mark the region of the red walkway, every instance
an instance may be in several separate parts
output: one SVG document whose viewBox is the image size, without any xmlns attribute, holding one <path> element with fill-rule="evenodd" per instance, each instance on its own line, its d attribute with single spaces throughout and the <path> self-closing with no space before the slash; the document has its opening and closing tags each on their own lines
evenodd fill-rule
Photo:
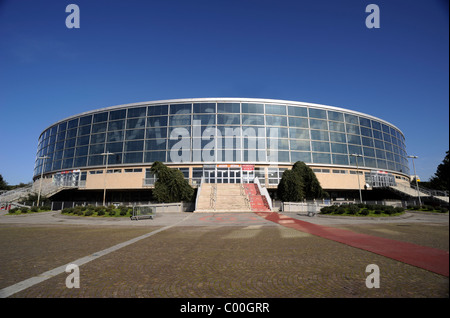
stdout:
<svg viewBox="0 0 450 318">
<path fill-rule="evenodd" d="M 258 215 L 268 220 L 293 229 L 342 243 L 347 245 L 365 250 L 415 266 L 449 277 L 449 252 L 442 250 L 394 240 L 363 234 L 357 233 L 347 230 L 314 224 L 285 216 L 275 212 L 254 212 Z"/>
</svg>

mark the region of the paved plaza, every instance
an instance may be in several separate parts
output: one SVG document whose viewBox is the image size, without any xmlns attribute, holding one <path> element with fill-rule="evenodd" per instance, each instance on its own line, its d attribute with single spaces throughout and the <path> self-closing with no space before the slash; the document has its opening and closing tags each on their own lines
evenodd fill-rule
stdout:
<svg viewBox="0 0 450 318">
<path fill-rule="evenodd" d="M 22 215 L 0 215 L 0 296 L 15 298 L 101 297 L 196 298 L 345 298 L 390 297 L 449 298 L 449 277 L 374 253 L 273 222 L 253 213 L 173 213 L 159 214 L 153 219 L 134 221 L 124 218 L 94 218 L 62 215 L 57 211 Z M 449 214 L 408 213 L 403 216 L 390 218 L 312 217 L 290 213 L 282 216 L 319 225 L 342 229 L 379 238 L 409 243 L 449 252 Z M 67 288 L 65 266 L 79 261 L 80 288 Z M 367 288 L 366 283 L 368 264 L 376 264 L 380 272 L 380 288 Z"/>
</svg>

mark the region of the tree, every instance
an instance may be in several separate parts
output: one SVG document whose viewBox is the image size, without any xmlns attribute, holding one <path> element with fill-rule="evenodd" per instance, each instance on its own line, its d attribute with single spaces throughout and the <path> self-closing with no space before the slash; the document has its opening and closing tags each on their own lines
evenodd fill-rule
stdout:
<svg viewBox="0 0 450 318">
<path fill-rule="evenodd" d="M 8 186 L 6 180 L 5 182 L 1 174 L 0 175 L 0 190 L 8 190 Z"/>
<path fill-rule="evenodd" d="M 327 195 L 323 190 L 315 174 L 304 162 L 298 161 L 293 166 L 291 170 L 286 170 L 283 174 L 277 189 L 278 195 L 282 201 L 298 202 L 307 199 L 315 199 L 322 198 Z"/>
<path fill-rule="evenodd" d="M 449 191 L 449 184 L 450 162 L 450 154 L 448 150 L 444 159 L 442 163 L 438 165 L 437 169 L 434 175 L 430 180 L 430 184 L 433 189 Z"/>
<path fill-rule="evenodd" d="M 169 203 L 185 201 L 191 201 L 193 196 L 194 190 L 183 176 L 182 172 L 177 169 L 172 169 L 166 166 L 160 162 L 154 162 L 150 170 L 158 177 L 153 191 L 153 195 L 158 202 L 162 202 Z"/>
</svg>

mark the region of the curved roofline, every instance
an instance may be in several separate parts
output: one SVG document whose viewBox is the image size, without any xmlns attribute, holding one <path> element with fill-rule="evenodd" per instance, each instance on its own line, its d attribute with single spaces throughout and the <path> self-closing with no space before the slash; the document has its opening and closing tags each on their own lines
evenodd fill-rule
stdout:
<svg viewBox="0 0 450 318">
<path fill-rule="evenodd" d="M 120 108 L 143 106 L 149 106 L 153 104 L 166 104 L 186 102 L 201 102 L 212 101 L 217 102 L 221 101 L 236 102 L 249 102 L 272 103 L 280 103 L 288 105 L 314 107 L 329 110 L 341 111 L 365 117 L 379 121 L 392 126 L 395 128 L 404 136 L 403 132 L 398 127 L 387 121 L 371 115 L 356 111 L 340 107 L 304 102 L 285 100 L 275 99 L 253 98 L 225 97 L 211 97 L 209 98 L 189 98 L 173 99 L 150 101 L 117 105 L 97 109 L 70 116 L 60 120 L 52 124 L 43 130 L 39 136 L 39 137 L 48 129 L 62 122 L 78 117 L 107 110 L 122 109 Z"/>
</svg>

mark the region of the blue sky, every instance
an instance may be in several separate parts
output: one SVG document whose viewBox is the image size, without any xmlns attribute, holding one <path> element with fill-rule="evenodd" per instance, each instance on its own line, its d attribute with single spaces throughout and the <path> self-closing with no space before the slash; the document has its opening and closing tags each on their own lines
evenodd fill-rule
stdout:
<svg viewBox="0 0 450 318">
<path fill-rule="evenodd" d="M 359 0 L 286 1 L 282 0 L 148 0 L 144 1 L 132 0 L 40 0 L 0 0 L 0 157 L 0 173 L 9 184 L 31 181 L 38 138 L 42 130 L 60 119 L 89 110 L 122 104 L 163 99 L 205 97 L 251 97 L 294 100 L 343 107 L 372 115 L 388 121 L 402 130 L 406 137 L 407 152 L 421 157 L 416 161 L 416 169 L 423 181 L 433 175 L 449 147 L 449 40 L 448 1 L 416 0 L 365 1 Z M 380 7 L 380 29 L 367 29 L 365 7 L 372 2 Z M 76 3 L 80 9 L 80 29 L 66 29 L 66 5 Z"/>
</svg>

